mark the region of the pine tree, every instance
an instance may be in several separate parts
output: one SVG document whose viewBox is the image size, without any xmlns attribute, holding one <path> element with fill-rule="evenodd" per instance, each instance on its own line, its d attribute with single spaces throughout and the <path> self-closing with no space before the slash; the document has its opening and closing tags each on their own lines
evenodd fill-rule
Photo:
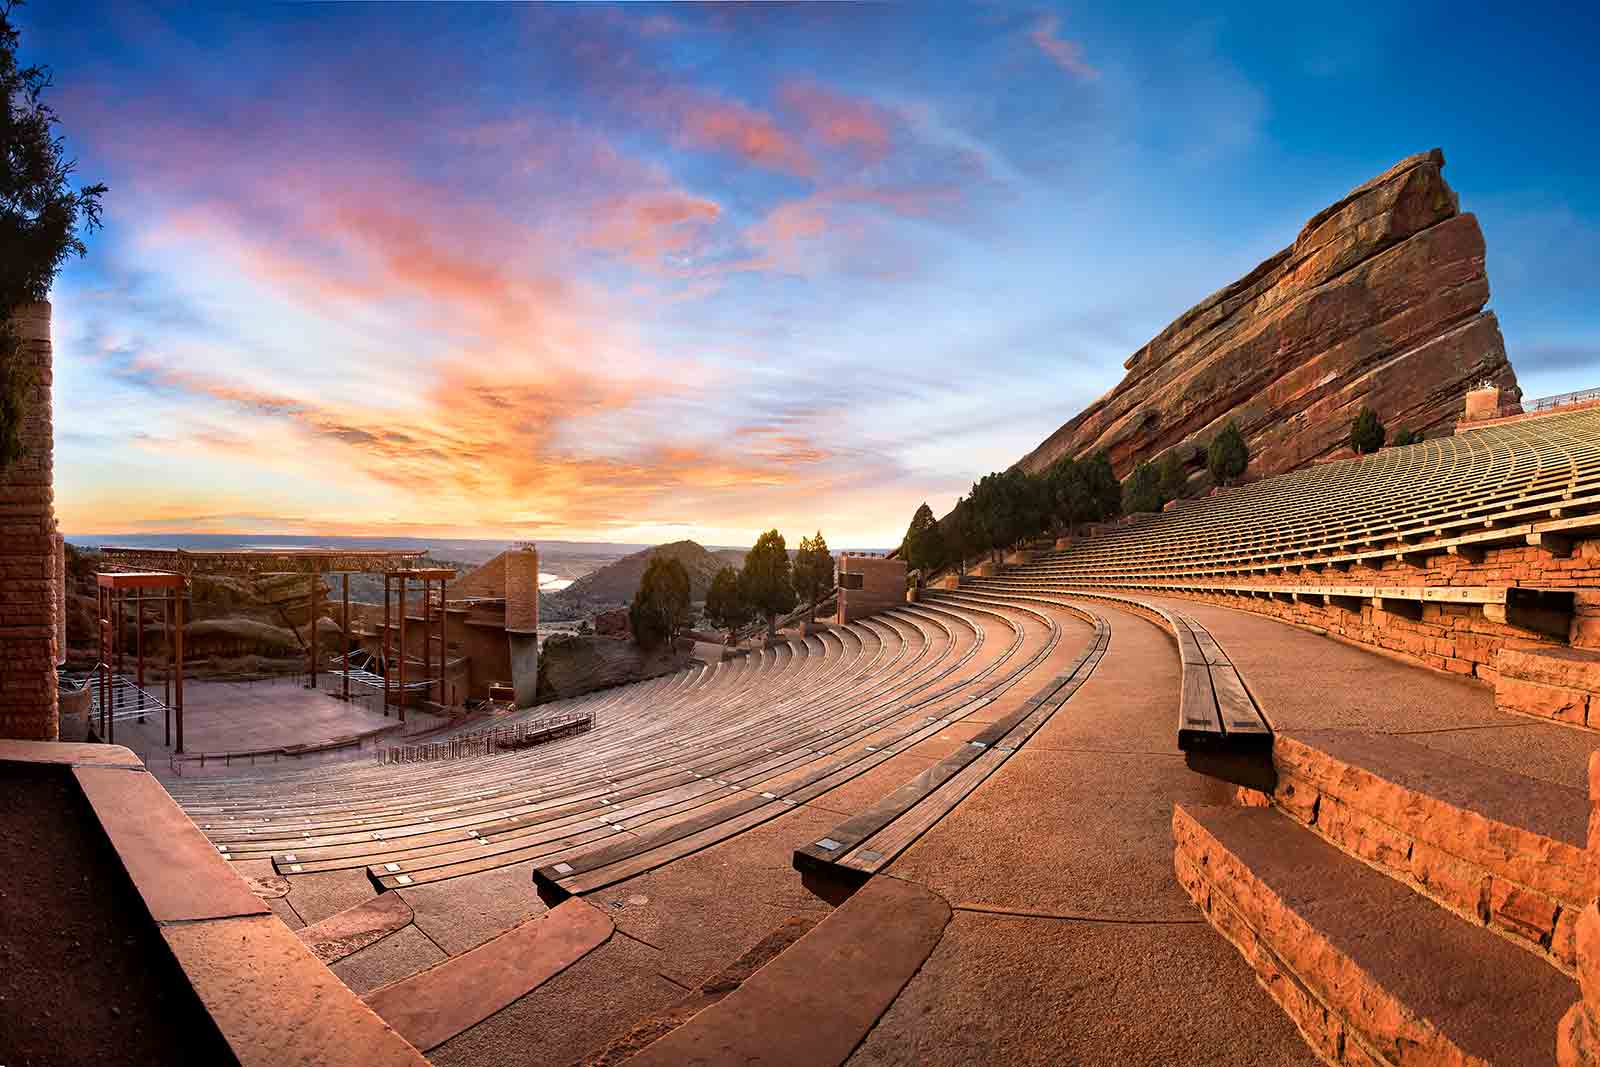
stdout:
<svg viewBox="0 0 1600 1067">
<path fill-rule="evenodd" d="M 1156 465 L 1158 489 L 1163 505 L 1172 500 L 1180 499 L 1186 494 L 1188 479 L 1187 472 L 1175 449 L 1166 453 Z"/>
<path fill-rule="evenodd" d="M 1364 404 L 1353 421 L 1349 441 L 1351 448 L 1358 454 L 1371 454 L 1382 448 L 1386 437 L 1386 431 L 1378 418 L 1377 413 L 1370 407 Z"/>
<path fill-rule="evenodd" d="M 1159 474 L 1155 465 L 1148 461 L 1140 461 L 1122 485 L 1122 506 L 1124 511 L 1130 514 L 1159 511 L 1164 503 L 1160 495 Z"/>
<path fill-rule="evenodd" d="M 928 504 L 924 502 L 916 511 L 901 544 L 900 556 L 906 561 L 909 568 L 921 570 L 925 575 L 945 565 L 947 550 L 941 529 Z"/>
<path fill-rule="evenodd" d="M 637 592 L 630 606 L 630 623 L 636 640 L 642 647 L 653 648 L 665 642 L 675 641 L 680 632 L 689 626 L 690 584 L 687 572 L 681 561 L 672 557 L 657 555 L 649 559 Z"/>
<path fill-rule="evenodd" d="M 791 565 L 784 538 L 774 528 L 761 535 L 746 557 L 741 576 L 741 593 L 745 601 L 767 621 L 769 638 L 775 636 L 777 616 L 793 610 L 797 602 L 791 574 Z"/>
<path fill-rule="evenodd" d="M 714 577 L 707 592 L 704 611 L 707 617 L 717 628 L 729 631 L 730 638 L 736 637 L 738 628 L 749 622 L 754 613 L 741 594 L 739 572 L 730 566 L 721 568 Z"/>
<path fill-rule="evenodd" d="M 808 605 L 808 619 L 814 621 L 817 600 L 834 586 L 834 561 L 820 529 L 813 538 L 802 538 L 793 564 L 792 575 L 794 588 L 800 599 Z"/>
<path fill-rule="evenodd" d="M 1235 420 L 1230 418 L 1216 437 L 1211 442 L 1207 452 L 1207 465 L 1213 481 L 1220 485 L 1228 485 L 1236 478 L 1244 474 L 1248 466 L 1249 458 L 1248 446 Z"/>
<path fill-rule="evenodd" d="M 51 86 L 51 71 L 43 66 L 18 67 L 17 54 L 19 35 L 10 18 L 16 4 L 0 5 L 0 97 L 5 100 L 0 135 L 0 245 L 0 469 L 22 457 L 21 428 L 27 416 L 27 397 L 35 384 L 33 375 L 16 363 L 21 343 L 11 319 L 24 304 L 45 300 L 56 276 L 67 258 L 87 253 L 78 227 L 89 233 L 99 227 L 103 184 L 86 185 L 73 192 L 68 182 L 77 164 L 64 156 L 64 141 L 55 133 L 57 118 L 52 108 L 42 102 L 42 93 Z"/>
</svg>

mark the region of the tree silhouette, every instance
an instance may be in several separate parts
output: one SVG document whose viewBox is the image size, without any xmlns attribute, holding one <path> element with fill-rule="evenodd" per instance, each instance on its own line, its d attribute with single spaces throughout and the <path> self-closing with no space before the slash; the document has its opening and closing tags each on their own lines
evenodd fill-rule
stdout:
<svg viewBox="0 0 1600 1067">
<path fill-rule="evenodd" d="M 676 558 L 658 555 L 650 558 L 641 579 L 639 588 L 630 606 L 630 622 L 636 641 L 643 647 L 652 648 L 674 640 L 689 623 L 690 581 L 684 565 Z"/>
<path fill-rule="evenodd" d="M 813 538 L 802 538 L 792 566 L 792 580 L 796 593 L 808 605 L 808 619 L 814 621 L 816 605 L 819 598 L 834 587 L 834 561 L 820 529 Z"/>
<path fill-rule="evenodd" d="M 762 534 L 747 555 L 741 575 L 741 593 L 746 603 L 767 620 L 768 638 L 776 635 L 775 621 L 777 616 L 793 610 L 797 602 L 785 540 L 774 528 Z"/>
<path fill-rule="evenodd" d="M 1353 421 L 1349 441 L 1351 447 L 1357 454 L 1370 454 L 1382 448 L 1386 437 L 1386 431 L 1378 418 L 1377 413 L 1370 407 L 1364 404 Z"/>
<path fill-rule="evenodd" d="M 1220 485 L 1227 485 L 1246 472 L 1249 460 L 1248 446 L 1235 420 L 1230 418 L 1216 437 L 1212 441 L 1207 451 L 1207 465 L 1213 481 Z"/>
<path fill-rule="evenodd" d="M 35 384 L 33 375 L 16 365 L 20 344 L 12 319 L 21 306 L 46 299 L 53 281 L 67 258 L 87 252 L 79 232 L 98 229 L 104 184 L 84 185 L 74 191 L 69 183 L 77 162 L 66 157 L 63 139 L 55 133 L 57 118 L 52 108 L 42 102 L 42 95 L 52 84 L 51 71 L 43 66 L 18 67 L 19 35 L 10 18 L 19 2 L 0 6 L 0 91 L 6 104 L 0 112 L 0 225 L 0 469 L 22 456 L 21 427 L 26 415 L 26 396 Z"/>
</svg>

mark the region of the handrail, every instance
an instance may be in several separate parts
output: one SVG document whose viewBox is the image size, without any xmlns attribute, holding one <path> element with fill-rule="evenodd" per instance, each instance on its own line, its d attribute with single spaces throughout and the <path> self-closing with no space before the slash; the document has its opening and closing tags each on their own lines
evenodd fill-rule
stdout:
<svg viewBox="0 0 1600 1067">
<path fill-rule="evenodd" d="M 593 711 L 581 711 L 505 725 L 438 741 L 388 747 L 379 750 L 376 757 L 379 764 L 392 764 L 439 761 L 490 755 L 503 748 L 543 742 L 572 733 L 584 732 L 592 728 L 594 719 Z"/>
<path fill-rule="evenodd" d="M 1600 387 L 1582 390 L 1540 398 L 1523 405 L 1524 410 L 1543 411 L 1592 400 L 1600 400 Z"/>
</svg>

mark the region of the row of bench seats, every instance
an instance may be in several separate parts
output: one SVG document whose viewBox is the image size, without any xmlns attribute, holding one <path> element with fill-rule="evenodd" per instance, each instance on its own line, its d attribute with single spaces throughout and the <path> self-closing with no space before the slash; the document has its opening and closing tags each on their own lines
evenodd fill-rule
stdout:
<svg viewBox="0 0 1600 1067">
<path fill-rule="evenodd" d="M 1033 573 L 1071 583 L 1129 585 L 1178 578 L 1262 577 L 1292 569 L 1345 569 L 1356 564 L 1378 567 L 1389 561 L 1416 565 L 1429 553 L 1473 554 L 1506 544 L 1540 543 L 1559 551 L 1565 539 L 1600 526 L 1600 408 L 1556 414 L 1381 451 L 1356 460 L 1318 465 L 1197 500 L 1143 519 L 1108 536 L 1083 539 L 1038 559 Z"/>
<path fill-rule="evenodd" d="M 533 749 L 465 761 L 394 766 L 346 764 L 280 774 L 171 782 L 172 793 L 226 857 L 270 860 L 282 875 L 362 868 L 383 889 L 419 884 L 533 860 L 546 896 L 585 892 L 647 870 L 765 821 L 853 779 L 972 713 L 1012 686 L 1062 639 L 1053 615 L 1018 605 L 982 605 L 954 600 L 915 605 L 729 661 L 536 709 L 529 716 L 578 711 L 594 714 L 593 732 Z"/>
</svg>

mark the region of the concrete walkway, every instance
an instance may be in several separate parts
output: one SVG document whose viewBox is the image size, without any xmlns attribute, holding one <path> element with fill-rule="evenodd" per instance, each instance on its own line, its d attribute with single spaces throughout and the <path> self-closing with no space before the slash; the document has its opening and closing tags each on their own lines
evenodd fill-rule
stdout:
<svg viewBox="0 0 1600 1067">
<path fill-rule="evenodd" d="M 611 940 L 517 1002 L 428 1053 L 438 1067 L 483 1067 L 572 1062 L 646 1018 L 666 1010 L 794 916 L 824 917 L 832 907 L 805 890 L 791 862 L 795 846 L 823 835 L 846 816 L 878 799 L 959 745 L 971 733 L 1022 702 L 1031 690 L 1025 678 L 995 703 L 864 774 L 779 817 L 710 847 L 583 898 L 612 917 L 616 930 Z M 497 870 L 491 887 L 485 874 L 453 879 L 423 888 L 436 891 L 440 905 L 468 913 L 532 896 L 531 864 Z M 1062 637 L 1057 649 L 1033 668 L 1029 675 L 1042 678 L 1079 653 L 1092 632 L 1078 617 L 1061 615 Z M 1013 616 L 1026 632 L 1023 659 L 1047 643 L 1047 627 L 1019 612 Z M 940 682 L 941 687 L 972 678 L 989 660 L 981 655 Z M 1010 640 L 991 619 L 990 648 Z M 924 707 L 880 735 L 922 719 L 930 711 Z M 944 697 L 939 705 L 957 705 L 964 697 Z M 437 921 L 419 910 L 417 925 Z M 407 899 L 417 908 L 419 895 L 406 890 Z"/>
<path fill-rule="evenodd" d="M 1409 741 L 1491 766 L 1586 791 L 1588 757 L 1600 744 L 1600 734 L 1556 722 L 1496 711 L 1493 690 L 1484 683 L 1415 666 L 1272 619 L 1244 611 L 1185 600 L 1140 597 L 1199 620 L 1223 645 L 1276 730 L 1344 729 L 1405 735 Z"/>
<path fill-rule="evenodd" d="M 1173 873 L 1170 824 L 1174 802 L 1212 800 L 1215 786 L 1187 769 L 1174 741 L 1180 667 L 1171 637 L 1152 623 L 1102 604 L 1094 605 L 1113 626 L 1109 652 L 1089 681 L 1055 717 L 990 779 L 895 862 L 888 872 L 943 894 L 956 911 L 939 947 L 850 1059 L 850 1064 L 1211 1064 L 1312 1065 L 1318 1062 L 1230 944 L 1215 934 L 1189 904 Z"/>
</svg>

